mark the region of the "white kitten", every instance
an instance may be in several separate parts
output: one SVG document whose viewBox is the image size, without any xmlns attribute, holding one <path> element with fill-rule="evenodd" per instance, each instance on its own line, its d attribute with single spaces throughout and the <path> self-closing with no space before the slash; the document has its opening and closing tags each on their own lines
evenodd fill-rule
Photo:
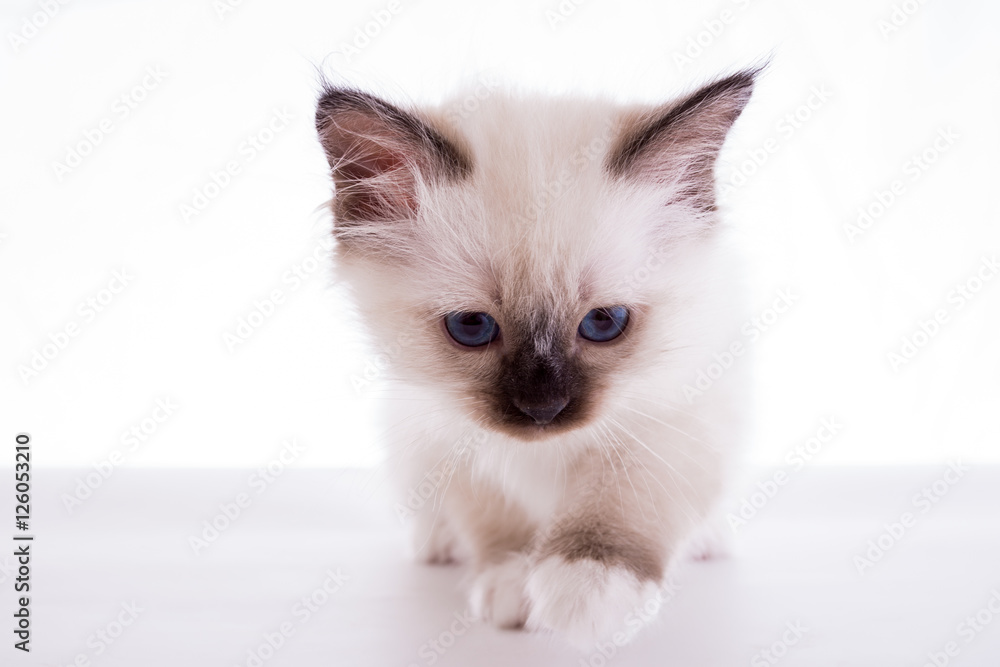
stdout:
<svg viewBox="0 0 1000 667">
<path fill-rule="evenodd" d="M 430 485 L 434 494 L 415 519 L 417 556 L 429 563 L 468 559 L 475 574 L 470 600 L 480 616 L 500 626 L 557 630 L 583 647 L 621 630 L 633 635 L 634 610 L 654 598 L 671 564 L 712 512 L 737 445 L 743 394 L 731 368 L 702 396 L 692 396 L 691 383 L 737 337 L 739 281 L 723 242 L 715 206 L 713 168 L 725 137 L 751 95 L 756 69 L 727 76 L 661 108 L 624 108 L 598 100 L 529 98 L 495 94 L 464 116 L 441 109 L 405 110 L 356 90 L 326 87 L 318 104 L 317 127 L 333 172 L 337 269 L 377 344 L 397 349 L 391 395 L 385 403 L 392 449 L 401 460 L 404 493 Z"/>
</svg>

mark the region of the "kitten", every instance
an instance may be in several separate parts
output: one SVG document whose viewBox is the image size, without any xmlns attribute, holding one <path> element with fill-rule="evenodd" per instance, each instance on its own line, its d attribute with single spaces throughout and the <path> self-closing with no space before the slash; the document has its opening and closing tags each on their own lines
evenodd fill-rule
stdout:
<svg viewBox="0 0 1000 667">
<path fill-rule="evenodd" d="M 462 98 L 436 109 L 406 110 L 358 90 L 326 86 L 317 105 L 317 129 L 332 170 L 336 270 L 377 344 L 394 350 L 392 392 L 384 403 L 404 494 L 431 494 L 414 518 L 416 555 L 426 562 L 467 561 L 472 567 L 471 604 L 478 616 L 501 627 L 555 630 L 580 647 L 612 636 L 631 637 L 638 628 L 634 611 L 649 608 L 669 569 L 713 513 L 740 436 L 740 414 L 745 402 L 735 363 L 706 389 L 692 390 L 694 380 L 738 339 L 739 278 L 728 252 L 715 204 L 713 169 L 721 146 L 750 97 L 758 69 L 729 75 L 666 105 L 621 107 L 606 101 L 491 94 L 472 113 L 454 113 Z"/>
</svg>

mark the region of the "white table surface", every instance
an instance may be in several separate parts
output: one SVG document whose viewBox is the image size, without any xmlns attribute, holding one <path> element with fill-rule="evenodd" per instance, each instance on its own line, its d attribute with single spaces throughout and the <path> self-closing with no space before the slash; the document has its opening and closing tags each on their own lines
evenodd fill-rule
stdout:
<svg viewBox="0 0 1000 667">
<path fill-rule="evenodd" d="M 1000 613 L 989 612 L 989 600 L 1000 611 L 1000 468 L 971 468 L 927 513 L 913 505 L 912 496 L 942 476 L 943 466 L 922 468 L 807 468 L 798 473 L 739 533 L 737 554 L 726 560 L 686 563 L 673 574 L 678 593 L 664 606 L 660 619 L 633 643 L 610 656 L 570 651 L 550 637 L 453 622 L 467 611 L 460 568 L 420 566 L 406 560 L 404 531 L 376 474 L 337 470 L 287 470 L 259 495 L 248 483 L 248 469 L 172 470 L 119 469 L 70 514 L 60 500 L 87 471 L 36 469 L 33 494 L 32 653 L 14 651 L 8 628 L 0 665 L 195 666 L 431 665 L 480 666 L 673 665 L 699 667 L 748 665 L 922 667 L 935 652 L 938 663 L 964 667 L 1000 665 Z M 245 491 L 252 504 L 198 556 L 188 542 L 224 503 Z M 860 574 L 853 558 L 906 510 L 917 520 L 878 562 Z M 14 603 L 11 548 L 0 555 L 0 608 L 10 627 Z M 295 604 L 321 588 L 329 570 L 347 579 L 306 617 Z M 285 622 L 294 632 L 259 663 L 249 655 Z M 759 652 L 783 640 L 788 622 L 804 629 L 780 659 L 769 661 Z M 126 628 L 115 626 L 124 607 L 133 604 L 141 610 Z M 971 632 L 964 619 L 977 614 L 992 621 Z M 0 488 L 7 497 L 12 473 L 3 468 Z M 99 639 L 98 630 L 118 635 L 110 645 Z M 947 642 L 955 642 L 952 658 L 943 655 Z"/>
</svg>

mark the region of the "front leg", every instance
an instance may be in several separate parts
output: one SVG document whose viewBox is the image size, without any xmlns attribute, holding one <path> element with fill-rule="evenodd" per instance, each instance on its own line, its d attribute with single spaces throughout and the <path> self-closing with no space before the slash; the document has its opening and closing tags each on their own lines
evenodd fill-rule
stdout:
<svg viewBox="0 0 1000 667">
<path fill-rule="evenodd" d="M 550 545 L 532 569 L 526 585 L 530 611 L 526 627 L 535 630 L 553 630 L 562 634 L 569 643 L 582 648 L 592 647 L 595 641 L 612 638 L 619 631 L 628 639 L 643 626 L 639 619 L 649 616 L 638 612 L 648 608 L 648 603 L 657 598 L 659 586 L 663 578 L 663 557 L 652 543 L 645 544 L 642 538 L 602 527 L 598 534 L 568 526 L 567 531 L 560 539 L 561 545 Z M 636 546 L 642 554 L 629 551 Z"/>
<path fill-rule="evenodd" d="M 564 500 L 564 508 L 555 522 L 540 536 L 533 554 L 534 564 L 525 585 L 530 609 L 526 627 L 558 631 L 571 643 L 582 648 L 592 647 L 595 641 L 615 638 L 616 642 L 628 641 L 641 628 L 651 606 L 655 610 L 663 581 L 668 566 L 684 538 L 703 514 L 701 493 L 682 483 L 672 488 L 669 474 L 656 481 L 650 475 L 650 465 L 631 455 L 619 457 L 605 450 L 586 455 L 578 467 L 577 482 Z"/>
<path fill-rule="evenodd" d="M 531 563 L 527 551 L 536 530 L 535 524 L 518 505 L 486 480 L 472 481 L 472 474 L 467 474 L 456 480 L 449 490 L 448 501 L 449 518 L 464 536 L 470 547 L 473 578 L 470 593 L 470 607 L 476 616 L 499 627 L 511 629 L 524 627 L 528 611 L 525 585 Z"/>
</svg>

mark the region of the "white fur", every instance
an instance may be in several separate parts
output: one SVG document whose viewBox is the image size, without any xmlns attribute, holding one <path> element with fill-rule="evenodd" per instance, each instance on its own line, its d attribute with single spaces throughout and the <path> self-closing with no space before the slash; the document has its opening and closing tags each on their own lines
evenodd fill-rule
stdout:
<svg viewBox="0 0 1000 667">
<path fill-rule="evenodd" d="M 526 622 L 529 609 L 525 588 L 528 576 L 531 572 L 531 564 L 527 555 L 516 553 L 499 563 L 488 566 L 477 576 L 471 588 L 470 597 L 470 606 L 477 617 L 504 628 L 513 628 L 522 627 Z"/>
<path fill-rule="evenodd" d="M 385 385 L 386 445 L 405 497 L 437 466 L 448 470 L 417 522 L 416 546 L 424 561 L 449 560 L 466 544 L 477 573 L 470 598 L 477 614 L 498 625 L 560 631 L 570 642 L 583 647 L 620 629 L 628 612 L 655 594 L 657 581 L 640 581 L 630 569 L 585 558 L 570 560 L 543 552 L 553 518 L 573 511 L 588 495 L 587 484 L 601 482 L 613 505 L 604 510 L 657 529 L 658 542 L 671 563 L 686 542 L 700 556 L 714 551 L 710 541 L 692 541 L 694 532 L 711 512 L 736 451 L 744 405 L 740 360 L 703 395 L 690 402 L 683 389 L 740 335 L 740 271 L 714 215 L 696 209 L 678 196 L 680 180 L 667 178 L 655 183 L 609 179 L 604 159 L 625 126 L 622 109 L 605 101 L 527 99 L 496 93 L 466 118 L 428 110 L 424 116 L 471 155 L 475 168 L 469 179 L 455 183 L 416 179 L 421 212 L 411 220 L 354 229 L 350 238 L 378 238 L 384 257 L 340 251 L 337 269 L 342 283 L 349 285 L 378 350 L 390 354 L 392 378 Z M 485 311 L 520 300 L 529 308 L 563 309 L 570 313 L 610 304 L 632 304 L 643 336 L 641 353 L 614 370 L 594 419 L 579 429 L 530 443 L 488 428 L 465 377 L 481 359 L 447 347 L 439 319 L 452 310 Z M 499 562 L 476 554 L 476 531 L 489 535 L 495 518 L 474 519 L 478 507 L 509 507 L 537 535 L 524 551 Z"/>
<path fill-rule="evenodd" d="M 560 632 L 569 643 L 581 649 L 591 648 L 595 639 L 611 638 L 618 632 L 620 637 L 634 638 L 634 632 L 626 625 L 629 619 L 638 617 L 635 610 L 644 608 L 647 601 L 657 598 L 657 586 L 651 582 L 642 583 L 628 570 L 618 567 L 609 567 L 594 561 L 583 559 L 570 561 L 554 556 L 545 559 L 533 568 L 527 586 L 531 610 L 527 623 L 529 628 L 537 630 L 552 630 Z"/>
</svg>

